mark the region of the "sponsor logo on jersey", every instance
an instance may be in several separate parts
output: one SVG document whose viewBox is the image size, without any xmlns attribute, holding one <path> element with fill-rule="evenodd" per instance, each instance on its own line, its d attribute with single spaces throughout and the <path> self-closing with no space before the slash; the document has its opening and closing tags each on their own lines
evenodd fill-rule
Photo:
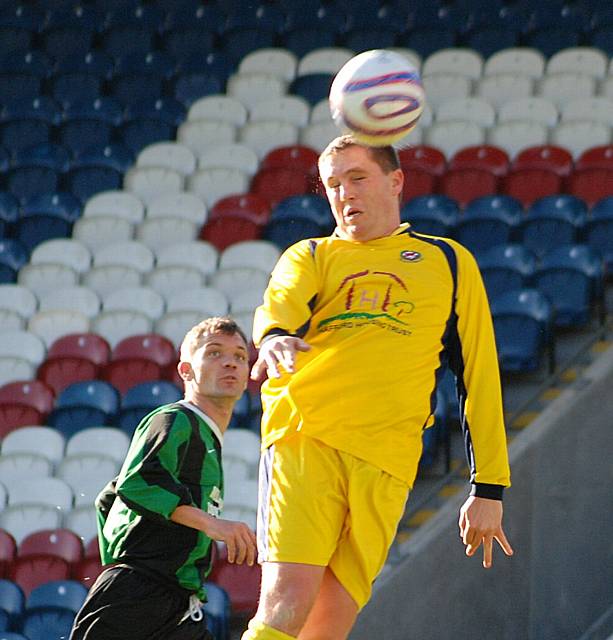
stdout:
<svg viewBox="0 0 613 640">
<path fill-rule="evenodd" d="M 343 292 L 344 309 L 338 313 L 323 319 L 318 324 L 318 330 L 323 331 L 332 331 L 340 329 L 350 329 L 360 327 L 367 324 L 405 335 L 412 334 L 406 321 L 414 308 L 414 303 L 407 299 L 408 289 L 402 278 L 391 272 L 366 270 L 356 273 L 350 274 L 343 279 L 337 289 L 337 293 Z"/>
<path fill-rule="evenodd" d="M 410 250 L 403 250 L 400 254 L 400 260 L 407 262 L 417 262 L 423 259 L 422 253 L 416 251 Z"/>
</svg>

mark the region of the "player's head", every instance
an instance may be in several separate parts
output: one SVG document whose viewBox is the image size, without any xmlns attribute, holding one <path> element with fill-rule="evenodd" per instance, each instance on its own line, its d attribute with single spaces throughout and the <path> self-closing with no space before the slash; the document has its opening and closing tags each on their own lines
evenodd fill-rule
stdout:
<svg viewBox="0 0 613 640">
<path fill-rule="evenodd" d="M 249 373 L 248 354 L 248 341 L 244 333 L 235 321 L 228 317 L 214 317 L 203 320 L 188 331 L 181 345 L 178 368 L 179 374 L 184 381 L 186 396 L 224 397 L 238 399 L 246 387 Z"/>
<path fill-rule="evenodd" d="M 391 146 L 381 147 L 371 147 L 359 142 L 349 134 L 334 139 L 320 155 L 319 162 L 320 177 L 325 188 L 337 226 L 337 233 L 345 238 L 362 242 L 389 235 L 400 223 L 400 202 L 404 179 L 396 151 Z"/>
</svg>

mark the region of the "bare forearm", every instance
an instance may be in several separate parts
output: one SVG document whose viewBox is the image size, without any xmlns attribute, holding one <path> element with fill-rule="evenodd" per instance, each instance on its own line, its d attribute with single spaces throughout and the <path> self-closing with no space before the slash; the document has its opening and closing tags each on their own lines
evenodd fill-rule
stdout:
<svg viewBox="0 0 613 640">
<path fill-rule="evenodd" d="M 198 508 L 190 505 L 179 505 L 170 516 L 170 520 L 179 524 L 202 531 L 208 535 L 212 523 L 215 519 L 210 515 Z"/>
</svg>

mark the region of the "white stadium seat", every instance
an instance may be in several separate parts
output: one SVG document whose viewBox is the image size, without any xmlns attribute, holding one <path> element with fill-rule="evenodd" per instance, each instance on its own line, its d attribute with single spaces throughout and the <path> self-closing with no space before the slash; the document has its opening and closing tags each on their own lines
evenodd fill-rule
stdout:
<svg viewBox="0 0 613 640">
<path fill-rule="evenodd" d="M 475 95 L 486 100 L 492 104 L 496 109 L 500 109 L 503 105 L 511 101 L 532 96 L 534 91 L 534 79 L 527 75 L 523 75 L 519 73 L 500 73 L 493 75 L 486 75 L 479 80 L 475 89 Z"/>
<path fill-rule="evenodd" d="M 96 216 L 115 216 L 124 218 L 135 225 L 143 219 L 145 210 L 143 202 L 135 195 L 125 191 L 113 190 L 99 193 L 91 197 L 84 206 L 83 217 Z"/>
<path fill-rule="evenodd" d="M 218 145 L 205 149 L 198 157 L 198 169 L 223 168 L 229 168 L 238 169 L 252 177 L 257 171 L 259 167 L 259 159 L 254 150 L 242 143 L 228 143 Z"/>
<path fill-rule="evenodd" d="M 219 145 L 232 143 L 236 141 L 238 127 L 234 124 L 220 120 L 206 119 L 200 119 L 196 120 L 189 120 L 181 124 L 178 129 L 177 134 L 178 140 L 190 148 L 197 157 L 206 151 Z"/>
<path fill-rule="evenodd" d="M 179 172 L 169 168 L 161 167 L 148 166 L 146 167 L 134 167 L 128 170 L 124 177 L 124 188 L 128 191 L 135 194 L 146 204 L 153 200 L 156 196 L 166 193 L 175 193 L 183 190 L 184 182 L 184 176 Z"/>
<path fill-rule="evenodd" d="M 477 79 L 481 77 L 484 63 L 482 56 L 476 51 L 457 47 L 439 50 L 431 54 L 423 61 L 422 70 L 423 76 L 442 73 L 456 75 L 465 76 L 471 79 Z"/>
<path fill-rule="evenodd" d="M 485 134 L 484 129 L 474 122 L 457 120 L 447 122 L 435 123 L 426 131 L 425 136 L 426 143 L 439 149 L 445 154 L 447 158 L 451 158 L 458 150 L 464 147 L 479 145 L 485 143 Z"/>
<path fill-rule="evenodd" d="M 546 62 L 545 56 L 539 50 L 529 47 L 513 47 L 498 51 L 489 56 L 485 62 L 483 71 L 483 75 L 487 76 L 501 74 L 511 74 L 524 75 L 536 79 L 541 78 L 544 74 Z"/>
<path fill-rule="evenodd" d="M 545 125 L 538 122 L 517 120 L 503 123 L 491 128 L 488 134 L 488 142 L 505 150 L 511 158 L 515 157 L 518 152 L 528 147 L 539 145 L 545 145 L 548 141 L 548 129 Z"/>
<path fill-rule="evenodd" d="M 97 215 L 90 217 L 83 217 L 76 221 L 73 227 L 73 237 L 85 245 L 93 251 L 100 247 L 117 242 L 123 242 L 133 239 L 135 224 L 124 218 L 114 215 Z"/>
<path fill-rule="evenodd" d="M 274 75 L 266 73 L 239 73 L 231 76 L 228 81 L 226 91 L 228 95 L 238 99 L 241 102 L 249 109 L 258 102 L 269 99 L 276 96 L 280 96 L 286 93 L 286 83 L 278 77 Z"/>
<path fill-rule="evenodd" d="M 609 60 L 606 54 L 600 49 L 593 47 L 570 47 L 559 51 L 551 56 L 546 65 L 546 74 L 571 72 L 589 75 L 599 78 L 605 77 Z"/>
<path fill-rule="evenodd" d="M 36 310 L 38 306 L 38 302 L 37 298 L 29 288 L 16 284 L 0 284 L 0 309 L 9 310 L 16 312 L 22 317 L 26 319 L 32 315 Z"/>
<path fill-rule="evenodd" d="M 239 74 L 262 73 L 273 75 L 288 83 L 292 81 L 296 75 L 297 63 L 297 57 L 291 52 L 286 49 L 280 48 L 263 48 L 251 52 L 244 56 L 240 62 L 238 68 Z"/>
<path fill-rule="evenodd" d="M 50 263 L 63 264 L 70 267 L 80 274 L 84 273 L 90 268 L 91 262 L 91 252 L 86 246 L 77 240 L 65 238 L 58 238 L 45 241 L 35 247 L 30 257 L 30 264 Z"/>
<path fill-rule="evenodd" d="M 215 272 L 217 268 L 219 256 L 217 248 L 209 242 L 201 240 L 195 240 L 191 242 L 176 244 L 162 248 L 157 253 L 157 258 L 156 262 L 157 268 L 172 266 L 178 266 L 195 268 L 204 275 L 207 275 Z"/>
<path fill-rule="evenodd" d="M 239 100 L 227 95 L 217 94 L 203 97 L 199 99 L 190 106 L 187 116 L 187 121 L 208 120 L 224 122 L 234 126 L 241 126 L 246 123 L 248 114 L 246 106 Z"/>
<path fill-rule="evenodd" d="M 136 239 L 142 242 L 156 252 L 162 247 L 184 242 L 189 242 L 195 239 L 201 225 L 195 223 L 186 219 L 178 217 L 169 216 L 147 219 L 140 224 L 136 233 Z"/>
<path fill-rule="evenodd" d="M 202 199 L 193 193 L 185 192 L 180 193 L 162 194 L 153 199 L 148 206 L 146 212 L 146 219 L 164 218 L 173 217 L 187 220 L 197 225 L 201 226 L 207 221 L 207 209 Z"/>
<path fill-rule="evenodd" d="M 49 264 L 29 264 L 25 265 L 20 269 L 17 280 L 17 283 L 28 288 L 36 295 L 43 293 L 43 292 L 64 287 L 74 286 L 78 284 L 79 274 L 73 269 L 65 265 L 48 263 Z"/>
<path fill-rule="evenodd" d="M 336 74 L 344 64 L 352 58 L 355 54 L 352 50 L 341 47 L 322 47 L 311 51 L 307 53 L 299 60 L 297 70 L 297 76 L 319 73 Z"/>
<path fill-rule="evenodd" d="M 75 310 L 63 309 L 54 309 L 56 310 L 39 311 L 30 318 L 27 325 L 28 330 L 41 338 L 44 342 L 47 348 L 60 337 L 67 334 L 76 333 L 85 333 L 89 331 L 90 323 L 90 318 L 85 314 Z"/>
<path fill-rule="evenodd" d="M 164 167 L 178 172 L 184 176 L 190 175 L 196 169 L 196 157 L 190 148 L 178 142 L 159 142 L 147 146 L 140 151 L 136 160 L 137 167 Z"/>
<path fill-rule="evenodd" d="M 110 292 L 103 297 L 103 312 L 114 311 L 134 311 L 143 313 L 151 320 L 156 320 L 163 315 L 165 308 L 165 302 L 163 297 L 151 287 L 137 287 L 123 288 Z"/>
<path fill-rule="evenodd" d="M 284 122 L 300 127 L 304 126 L 308 123 L 310 114 L 310 104 L 302 97 L 291 95 L 284 95 L 256 103 L 251 109 L 249 113 L 249 122 L 275 121 Z"/>
<path fill-rule="evenodd" d="M 100 299 L 97 293 L 92 289 L 85 286 L 81 285 L 41 293 L 39 301 L 39 311 L 72 310 L 80 313 L 91 319 L 99 313 L 101 305 Z"/>
<path fill-rule="evenodd" d="M 553 127 L 557 124 L 559 117 L 558 110 L 554 103 L 546 98 L 540 97 L 526 97 L 508 102 L 500 106 L 498 113 L 498 124 L 508 122 L 521 120 L 534 121 L 549 127 Z"/>
<path fill-rule="evenodd" d="M 251 122 L 242 127 L 239 133 L 239 141 L 254 151 L 259 158 L 263 158 L 269 151 L 278 147 L 295 145 L 298 141 L 300 128 L 295 125 L 279 120 L 270 119 L 265 121 Z"/>
</svg>

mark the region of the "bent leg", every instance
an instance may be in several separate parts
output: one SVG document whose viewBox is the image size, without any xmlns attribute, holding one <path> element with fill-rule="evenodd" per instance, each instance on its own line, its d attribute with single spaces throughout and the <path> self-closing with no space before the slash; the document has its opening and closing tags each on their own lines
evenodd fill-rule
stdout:
<svg viewBox="0 0 613 640">
<path fill-rule="evenodd" d="M 330 568 L 326 568 L 321 585 L 314 604 L 304 626 L 298 636 L 299 640 L 344 640 L 349 634 L 359 611 L 357 604 L 338 580 Z"/>
<path fill-rule="evenodd" d="M 274 633 L 276 631 L 291 637 L 297 637 L 306 620 L 315 602 L 321 585 L 325 570 L 323 566 L 296 563 L 274 562 L 265 562 L 262 566 L 262 585 L 260 602 L 253 623 L 243 636 L 243 640 L 271 640 L 285 637 Z M 270 633 L 265 629 L 270 627 Z"/>
</svg>

